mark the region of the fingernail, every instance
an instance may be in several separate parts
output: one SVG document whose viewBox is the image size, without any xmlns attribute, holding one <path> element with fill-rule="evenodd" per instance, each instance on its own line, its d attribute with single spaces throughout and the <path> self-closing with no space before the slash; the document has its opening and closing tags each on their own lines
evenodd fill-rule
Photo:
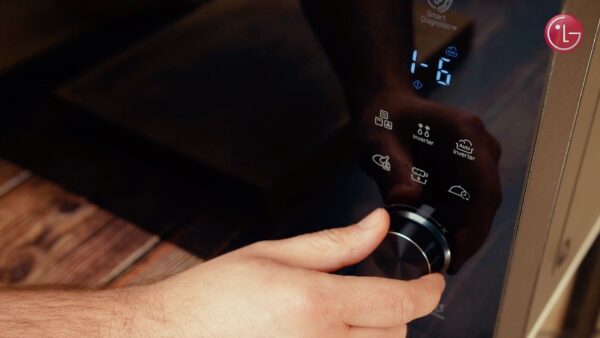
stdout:
<svg viewBox="0 0 600 338">
<path fill-rule="evenodd" d="M 381 209 L 376 209 L 358 223 L 359 227 L 364 228 L 364 229 L 371 228 L 375 226 L 380 223 L 381 217 Z"/>
</svg>

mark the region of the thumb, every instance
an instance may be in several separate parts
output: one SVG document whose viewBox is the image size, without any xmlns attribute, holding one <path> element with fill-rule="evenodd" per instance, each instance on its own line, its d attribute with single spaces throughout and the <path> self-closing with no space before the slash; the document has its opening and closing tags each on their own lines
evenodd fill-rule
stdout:
<svg viewBox="0 0 600 338">
<path fill-rule="evenodd" d="M 332 272 L 361 261 L 369 255 L 376 248 L 386 235 L 389 227 L 389 216 L 384 209 L 377 209 L 356 224 L 342 228 L 331 229 L 282 240 L 259 242 L 247 248 L 249 254 L 271 259 L 283 264 L 326 272 Z"/>
</svg>

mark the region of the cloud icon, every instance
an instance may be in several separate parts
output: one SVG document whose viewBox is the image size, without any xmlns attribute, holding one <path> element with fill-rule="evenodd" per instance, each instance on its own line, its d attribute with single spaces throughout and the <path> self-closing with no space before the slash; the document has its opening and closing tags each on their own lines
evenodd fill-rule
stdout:
<svg viewBox="0 0 600 338">
<path fill-rule="evenodd" d="M 445 52 L 447 56 L 454 58 L 457 58 L 458 56 L 458 50 L 455 46 L 451 46 L 447 48 Z"/>
</svg>

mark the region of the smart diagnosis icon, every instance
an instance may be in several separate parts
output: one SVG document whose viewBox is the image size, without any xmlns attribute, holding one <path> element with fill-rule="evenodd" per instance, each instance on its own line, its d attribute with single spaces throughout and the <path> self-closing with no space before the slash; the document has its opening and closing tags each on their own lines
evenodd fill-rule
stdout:
<svg viewBox="0 0 600 338">
<path fill-rule="evenodd" d="M 428 0 L 429 5 L 440 13 L 444 13 L 448 11 L 451 7 L 453 3 L 454 0 Z"/>
<path fill-rule="evenodd" d="M 471 197 L 469 193 L 463 187 L 459 185 L 457 185 L 450 187 L 450 189 L 448 191 L 449 193 L 458 197 L 466 201 L 469 201 Z"/>
<path fill-rule="evenodd" d="M 390 156 L 386 156 L 378 154 L 377 154 L 372 157 L 373 162 L 378 166 L 382 168 L 384 171 L 391 172 Z"/>
<path fill-rule="evenodd" d="M 561 14 L 552 18 L 547 24 L 545 30 L 545 38 L 548 45 L 551 48 L 555 51 L 561 53 L 567 53 L 576 49 L 582 43 L 584 30 L 582 25 L 574 16 L 566 14 Z"/>
<path fill-rule="evenodd" d="M 428 0 L 428 3 L 433 10 L 427 10 L 418 20 L 423 24 L 428 25 L 434 28 L 455 32 L 459 29 L 458 28 L 455 21 L 445 15 L 445 14 L 451 7 L 453 3 L 453 0 Z"/>
</svg>

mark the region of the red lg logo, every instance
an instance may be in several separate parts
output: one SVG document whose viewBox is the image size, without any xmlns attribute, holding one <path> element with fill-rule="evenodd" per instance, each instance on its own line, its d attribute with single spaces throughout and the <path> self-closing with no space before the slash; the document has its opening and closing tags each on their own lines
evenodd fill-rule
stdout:
<svg viewBox="0 0 600 338">
<path fill-rule="evenodd" d="M 551 48 L 555 51 L 561 53 L 567 53 L 572 51 L 578 47 L 582 41 L 584 32 L 582 24 L 573 16 L 566 14 L 561 14 L 552 18 L 547 24 L 545 30 L 545 38 L 548 45 Z"/>
</svg>

